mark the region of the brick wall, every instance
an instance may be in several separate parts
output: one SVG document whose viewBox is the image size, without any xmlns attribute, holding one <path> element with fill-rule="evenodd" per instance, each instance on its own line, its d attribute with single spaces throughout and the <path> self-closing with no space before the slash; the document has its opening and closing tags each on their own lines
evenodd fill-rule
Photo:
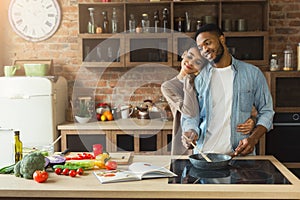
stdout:
<svg viewBox="0 0 300 200">
<path fill-rule="evenodd" d="M 298 43 L 300 43 L 300 0 L 270 0 L 269 28 L 270 37 L 269 44 L 269 49 L 270 53 L 277 53 L 280 59 L 280 64 L 283 65 L 283 51 L 286 47 L 286 45 L 291 45 L 294 52 L 293 66 L 296 66 L 296 48 Z"/>
<path fill-rule="evenodd" d="M 11 64 L 14 59 L 53 59 L 54 74 L 63 76 L 68 79 L 69 87 L 69 96 L 88 95 L 95 96 L 96 102 L 123 103 L 130 103 L 134 105 L 141 103 L 145 99 L 150 99 L 155 100 L 161 95 L 160 90 L 160 84 L 176 74 L 176 69 L 152 67 L 147 66 L 136 68 L 112 68 L 104 69 L 94 68 L 86 69 L 80 67 L 80 59 L 78 37 L 78 9 L 76 0 L 59 0 L 63 15 L 61 24 L 55 35 L 46 41 L 35 43 L 25 41 L 14 33 L 8 22 L 7 16 L 9 0 L 1 0 L 0 11 L 7 14 L 1 16 L 1 32 L 0 34 L 1 52 L 0 62 L 1 66 Z M 282 54 L 283 50 L 287 44 L 291 44 L 296 53 L 296 45 L 300 40 L 300 0 L 270 0 L 270 52 L 277 52 L 282 62 Z M 80 0 L 77 2 L 91 2 L 94 0 Z M 0 75 L 3 75 L 3 70 L 0 70 Z M 294 63 L 296 66 L 296 58 L 294 58 Z"/>
</svg>

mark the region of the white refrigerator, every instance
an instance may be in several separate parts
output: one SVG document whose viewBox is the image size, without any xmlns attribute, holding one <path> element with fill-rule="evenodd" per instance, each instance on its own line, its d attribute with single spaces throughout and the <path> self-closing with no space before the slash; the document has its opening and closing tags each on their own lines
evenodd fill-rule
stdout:
<svg viewBox="0 0 300 200">
<path fill-rule="evenodd" d="M 57 125 L 64 122 L 66 113 L 68 99 L 67 88 L 67 83 L 66 79 L 60 76 L 38 77 L 17 76 L 13 77 L 0 77 L 0 145 L 2 150 L 6 148 L 10 151 L 12 147 L 11 140 L 14 130 L 20 130 L 20 138 L 23 143 L 23 147 L 30 147 L 48 145 L 52 143 L 58 136 Z M 0 155 L 0 164 L 5 162 L 1 158 L 4 155 Z M 4 154 L 1 150 L 0 154 Z"/>
</svg>

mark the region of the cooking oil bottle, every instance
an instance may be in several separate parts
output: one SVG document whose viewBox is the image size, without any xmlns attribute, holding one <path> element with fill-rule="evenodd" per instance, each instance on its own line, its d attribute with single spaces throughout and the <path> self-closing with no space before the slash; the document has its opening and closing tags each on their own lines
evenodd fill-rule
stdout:
<svg viewBox="0 0 300 200">
<path fill-rule="evenodd" d="M 17 162 L 21 160 L 22 160 L 22 151 L 23 147 L 22 143 L 20 139 L 20 132 L 18 131 L 14 131 L 15 136 L 14 134 L 15 148 L 15 162 Z"/>
</svg>

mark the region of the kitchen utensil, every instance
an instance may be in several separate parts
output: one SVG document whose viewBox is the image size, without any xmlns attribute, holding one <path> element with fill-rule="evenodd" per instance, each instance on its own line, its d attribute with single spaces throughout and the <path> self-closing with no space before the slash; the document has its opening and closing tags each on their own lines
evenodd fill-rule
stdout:
<svg viewBox="0 0 300 200">
<path fill-rule="evenodd" d="M 128 116 L 131 116 L 133 112 L 133 108 L 132 108 L 128 105 L 123 105 L 125 106 L 121 106 L 121 110 L 119 111 L 121 111 L 121 115 L 122 119 L 126 119 L 130 117 Z"/>
<path fill-rule="evenodd" d="M 224 154 L 214 153 L 208 153 L 207 155 L 211 160 L 213 162 L 208 162 L 203 158 L 201 154 L 194 154 L 189 156 L 189 159 L 193 166 L 200 169 L 223 169 L 227 167 L 232 157 L 228 155 Z"/>
<path fill-rule="evenodd" d="M 142 107 L 136 106 L 136 110 L 138 111 L 137 114 L 137 118 L 140 119 L 148 119 L 150 118 L 149 114 L 148 107 Z"/>
<path fill-rule="evenodd" d="M 28 76 L 44 76 L 48 75 L 49 69 L 49 65 L 47 64 L 31 63 L 26 63 L 25 65 L 24 63 L 25 75 Z"/>
<path fill-rule="evenodd" d="M 5 76 L 14 76 L 17 69 L 18 70 L 20 67 L 18 65 L 14 65 L 12 66 L 4 66 L 4 72 Z"/>
<path fill-rule="evenodd" d="M 207 162 L 212 162 L 211 159 L 206 156 L 208 155 L 206 155 L 195 145 L 194 144 L 192 141 L 191 144 L 198 152 Z M 184 135 L 182 136 L 186 138 L 185 139 L 189 140 L 190 139 L 186 136 Z"/>
</svg>

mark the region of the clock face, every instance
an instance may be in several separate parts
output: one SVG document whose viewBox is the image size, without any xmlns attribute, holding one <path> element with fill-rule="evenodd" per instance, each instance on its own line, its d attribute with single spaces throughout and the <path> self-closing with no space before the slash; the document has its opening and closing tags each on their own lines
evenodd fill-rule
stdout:
<svg viewBox="0 0 300 200">
<path fill-rule="evenodd" d="M 11 0 L 9 8 L 9 20 L 12 27 L 16 33 L 22 37 L 27 40 L 36 42 L 37 41 L 41 41 L 47 39 L 53 35 L 59 26 L 61 17 L 60 8 L 56 0 Z"/>
</svg>

